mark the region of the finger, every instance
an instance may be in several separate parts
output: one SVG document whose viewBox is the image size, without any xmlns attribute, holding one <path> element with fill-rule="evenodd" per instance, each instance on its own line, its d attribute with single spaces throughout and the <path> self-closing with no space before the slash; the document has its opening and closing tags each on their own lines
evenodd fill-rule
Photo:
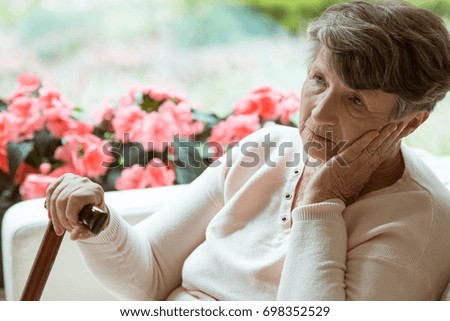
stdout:
<svg viewBox="0 0 450 321">
<path fill-rule="evenodd" d="M 70 239 L 73 240 L 78 240 L 82 238 L 84 233 L 84 229 L 81 225 L 77 225 L 72 231 L 70 235 Z"/>
<path fill-rule="evenodd" d="M 70 235 L 70 239 L 73 240 L 82 240 L 95 236 L 88 228 L 81 224 L 78 224 L 72 231 Z"/>
<path fill-rule="evenodd" d="M 379 153 L 379 149 L 382 144 L 397 130 L 397 124 L 388 124 L 380 131 L 380 135 L 373 140 L 367 147 L 365 151 L 366 156 L 365 159 L 366 160 L 370 158 L 374 155 L 378 153 Z"/>
<path fill-rule="evenodd" d="M 66 185 L 66 183 L 65 182 L 61 182 L 55 189 L 52 194 L 49 204 L 48 204 L 50 209 L 49 210 L 52 221 L 55 231 L 57 235 L 61 235 L 64 233 L 65 229 L 60 220 L 60 215 L 59 213 L 61 205 L 58 206 L 58 202 L 62 201 L 58 201 L 60 193 L 61 193 Z"/>
<path fill-rule="evenodd" d="M 346 163 L 350 163 L 354 161 L 356 158 L 360 157 L 367 147 L 379 134 L 377 131 L 372 130 L 368 132 L 367 132 L 346 148 L 340 153 L 338 154 Z"/>
<path fill-rule="evenodd" d="M 400 143 L 401 139 L 407 136 L 412 132 L 414 131 L 414 129 L 409 127 L 409 129 L 405 123 L 405 125 L 398 128 L 397 131 L 392 134 L 392 136 L 396 139 L 392 139 L 390 143 L 391 144 L 387 143 L 386 144 L 381 152 L 384 155 L 388 155 L 392 154 L 392 153 L 397 146 L 399 146 L 398 143 Z"/>
<path fill-rule="evenodd" d="M 51 207 L 51 198 L 54 192 L 54 191 L 62 181 L 63 180 L 63 176 L 61 176 L 58 178 L 49 185 L 46 191 L 46 199 L 44 205 L 48 212 L 49 219 L 51 219 L 52 208 Z"/>
<path fill-rule="evenodd" d="M 381 155 L 385 155 L 387 151 L 397 143 L 401 139 L 400 135 L 401 135 L 406 126 L 406 124 L 402 122 L 400 122 L 397 126 L 396 130 L 389 135 L 381 144 L 379 148 L 379 154 Z"/>
<path fill-rule="evenodd" d="M 399 141 L 403 138 L 404 138 L 411 134 L 415 129 L 413 127 L 409 126 L 405 123 L 405 126 L 399 135 L 397 139 Z"/>
<path fill-rule="evenodd" d="M 78 222 L 77 215 L 75 219 L 69 219 L 68 210 L 69 210 L 72 197 L 72 195 L 82 188 L 82 186 L 78 186 L 74 188 L 71 188 L 67 185 L 64 190 L 58 195 L 58 199 L 56 204 L 57 208 L 57 216 L 61 224 L 65 229 L 70 230 L 77 225 L 77 220 Z"/>
<path fill-rule="evenodd" d="M 47 205 L 49 200 L 51 196 L 51 195 L 57 186 L 62 182 L 63 178 L 63 176 L 61 176 L 59 177 L 51 183 L 49 185 L 47 188 L 46 193 L 46 203 Z"/>
<path fill-rule="evenodd" d="M 83 207 L 89 204 L 93 204 L 98 206 L 104 203 L 104 194 L 103 190 L 100 185 L 96 184 L 95 185 L 89 180 L 90 185 L 81 187 L 71 194 L 66 210 L 66 216 L 70 222 L 77 224 L 79 218 L 79 214 Z"/>
</svg>

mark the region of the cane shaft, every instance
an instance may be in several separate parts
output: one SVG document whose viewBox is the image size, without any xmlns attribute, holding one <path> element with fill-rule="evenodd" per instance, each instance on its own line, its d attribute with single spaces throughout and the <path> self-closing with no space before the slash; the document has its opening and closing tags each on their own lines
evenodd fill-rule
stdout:
<svg viewBox="0 0 450 321">
<path fill-rule="evenodd" d="M 38 301 L 41 296 L 55 260 L 64 235 L 59 236 L 55 233 L 52 222 L 49 221 L 46 231 L 42 240 L 24 289 L 22 294 L 21 301 Z"/>
<path fill-rule="evenodd" d="M 24 289 L 22 293 L 21 301 L 38 301 L 41 296 L 60 247 L 64 234 L 60 236 L 56 235 L 51 219 L 48 224 L 47 229 L 42 240 Z M 89 229 L 92 233 L 97 234 L 102 231 L 109 220 L 109 213 L 93 205 L 92 203 L 83 207 L 79 214 L 79 222 Z"/>
</svg>

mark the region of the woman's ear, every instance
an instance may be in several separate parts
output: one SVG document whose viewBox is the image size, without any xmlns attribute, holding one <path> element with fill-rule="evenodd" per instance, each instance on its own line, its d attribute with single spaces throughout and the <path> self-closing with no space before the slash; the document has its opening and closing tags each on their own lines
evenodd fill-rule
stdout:
<svg viewBox="0 0 450 321">
<path fill-rule="evenodd" d="M 410 115 L 406 116 L 404 120 L 403 121 L 407 122 L 407 124 L 404 130 L 408 132 L 408 135 L 415 131 L 417 128 L 427 120 L 429 116 L 429 112 L 427 111 L 420 111 L 413 113 Z"/>
</svg>

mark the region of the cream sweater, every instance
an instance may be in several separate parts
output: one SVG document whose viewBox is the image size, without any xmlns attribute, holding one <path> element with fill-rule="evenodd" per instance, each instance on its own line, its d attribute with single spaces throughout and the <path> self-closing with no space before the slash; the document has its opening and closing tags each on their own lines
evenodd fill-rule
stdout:
<svg viewBox="0 0 450 321">
<path fill-rule="evenodd" d="M 438 300 L 450 280 L 450 194 L 420 159 L 404 145 L 401 149 L 405 163 L 404 175 L 394 185 L 366 194 L 347 208 L 339 198 L 291 209 L 295 188 L 303 169 L 301 140 L 296 128 L 277 126 L 260 130 L 249 136 L 217 162 L 212 165 L 190 185 L 189 191 L 136 226 L 127 225 L 112 209 L 110 225 L 97 236 L 78 243 L 86 262 L 99 280 L 118 298 L 132 300 Z M 284 142 L 293 142 L 293 146 L 286 148 L 264 148 L 262 143 L 266 134 L 279 146 Z"/>
</svg>

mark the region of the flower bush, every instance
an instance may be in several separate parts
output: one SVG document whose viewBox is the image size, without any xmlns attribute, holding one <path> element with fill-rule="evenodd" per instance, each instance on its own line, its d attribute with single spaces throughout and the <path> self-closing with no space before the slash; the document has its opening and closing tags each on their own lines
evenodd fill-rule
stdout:
<svg viewBox="0 0 450 321">
<path fill-rule="evenodd" d="M 295 127 L 294 115 L 299 109 L 299 97 L 293 92 L 285 93 L 266 86 L 257 88 L 235 103 L 229 116 L 221 117 L 189 102 L 187 98 L 175 92 L 157 87 L 136 85 L 115 102 L 108 101 L 92 114 L 92 123 L 80 120 L 81 109 L 76 107 L 56 88 L 43 82 L 35 74 L 23 74 L 18 79 L 18 86 L 9 97 L 0 100 L 0 196 L 0 215 L 11 205 L 21 200 L 43 197 L 49 184 L 62 174 L 71 173 L 87 177 L 103 186 L 105 191 L 152 187 L 188 183 L 195 179 L 213 161 L 220 156 L 233 144 L 261 127 L 268 121 Z"/>
</svg>

